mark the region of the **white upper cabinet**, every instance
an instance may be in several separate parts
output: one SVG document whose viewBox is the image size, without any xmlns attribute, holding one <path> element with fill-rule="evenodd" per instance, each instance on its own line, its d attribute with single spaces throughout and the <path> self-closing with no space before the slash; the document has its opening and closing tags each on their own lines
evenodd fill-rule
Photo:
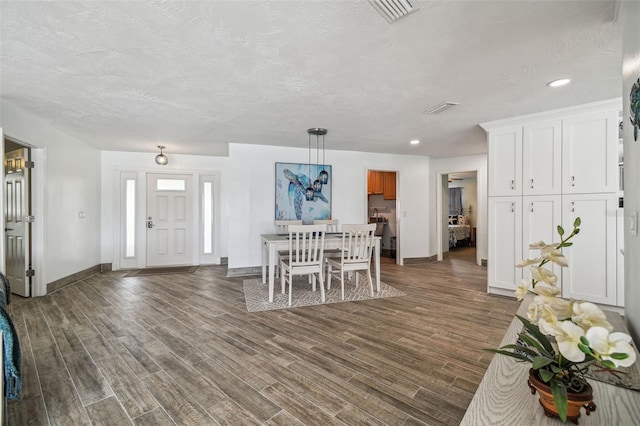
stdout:
<svg viewBox="0 0 640 426">
<path fill-rule="evenodd" d="M 561 120 L 547 121 L 523 126 L 522 171 L 522 195 L 548 195 L 561 193 L 562 125 Z"/>
<path fill-rule="evenodd" d="M 510 196 L 522 194 L 522 126 L 516 126 L 514 127 L 498 129 L 489 133 L 488 144 L 489 196 Z"/>
<path fill-rule="evenodd" d="M 563 119 L 562 144 L 562 155 L 563 163 L 562 168 L 563 194 L 618 192 L 618 111 L 606 111 Z"/>
</svg>

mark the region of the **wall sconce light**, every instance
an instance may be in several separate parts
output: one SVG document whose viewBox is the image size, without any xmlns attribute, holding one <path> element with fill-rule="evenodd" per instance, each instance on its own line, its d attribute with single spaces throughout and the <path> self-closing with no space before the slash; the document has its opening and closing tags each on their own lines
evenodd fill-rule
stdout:
<svg viewBox="0 0 640 426">
<path fill-rule="evenodd" d="M 164 165 L 168 164 L 168 157 L 162 153 L 165 148 L 165 146 L 160 146 L 159 144 L 158 148 L 160 149 L 160 154 L 158 154 L 155 158 L 155 162 L 159 165 Z"/>
</svg>

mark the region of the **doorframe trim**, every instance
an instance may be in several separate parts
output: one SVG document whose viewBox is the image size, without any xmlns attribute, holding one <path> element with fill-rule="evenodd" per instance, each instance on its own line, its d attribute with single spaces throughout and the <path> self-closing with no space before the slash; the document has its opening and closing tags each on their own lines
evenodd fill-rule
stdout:
<svg viewBox="0 0 640 426">
<path fill-rule="evenodd" d="M 436 244 L 437 252 L 436 256 L 437 261 L 443 261 L 443 250 L 442 246 L 443 242 L 443 229 L 442 225 L 443 217 L 442 213 L 443 203 L 443 189 L 442 191 L 443 176 L 453 173 L 468 172 L 476 172 L 476 185 L 478 185 L 479 168 L 470 168 L 472 169 L 444 171 L 437 171 L 436 194 Z M 476 234 L 475 249 L 476 247 L 476 264 L 481 266 L 481 261 L 479 251 L 478 234 Z M 478 195 L 476 190 L 476 202 L 477 220 L 480 221 Z"/>
<path fill-rule="evenodd" d="M 200 233 L 201 227 L 199 216 L 201 205 L 199 184 L 201 176 L 214 176 L 216 183 L 213 187 L 215 204 L 214 213 L 214 226 L 213 231 L 218 237 L 214 243 L 214 258 L 220 265 L 221 235 L 221 180 L 222 174 L 220 170 L 191 169 L 181 169 L 175 168 L 159 170 L 155 168 L 132 169 L 128 167 L 117 167 L 112 168 L 113 203 L 112 220 L 113 232 L 117 235 L 112 248 L 112 271 L 121 270 L 121 250 L 123 242 L 122 225 L 122 209 L 121 172 L 136 172 L 138 181 L 136 189 L 144 187 L 143 191 L 136 195 L 137 202 L 143 202 L 142 217 L 146 214 L 147 190 L 147 174 L 187 175 L 191 175 L 198 189 L 194 197 L 194 208 L 197 209 L 198 217 L 193 231 L 197 233 L 198 243 L 198 248 L 193 258 L 196 265 L 200 263 Z M 138 259 L 138 267 L 143 268 L 146 264 L 146 231 L 144 237 L 136 239 L 140 245 L 140 254 L 136 251 Z"/>
</svg>

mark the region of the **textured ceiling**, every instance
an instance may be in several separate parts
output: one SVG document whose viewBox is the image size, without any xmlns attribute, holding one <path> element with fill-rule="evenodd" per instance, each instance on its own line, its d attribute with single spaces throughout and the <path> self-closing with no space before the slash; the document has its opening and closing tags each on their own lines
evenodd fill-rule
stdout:
<svg viewBox="0 0 640 426">
<path fill-rule="evenodd" d="M 227 155 L 229 142 L 307 147 L 307 127 L 328 127 L 327 148 L 443 157 L 487 152 L 485 135 L 477 123 L 621 96 L 621 25 L 615 18 L 614 1 L 499 1 L 422 1 L 420 10 L 390 25 L 365 1 L 184 1 L 180 2 L 98 1 L 1 2 L 1 95 L 4 101 L 41 116 L 103 150 L 154 151 L 159 143 L 166 145 L 168 153 Z M 443 101 L 460 102 L 460 106 L 437 115 L 426 115 L 424 111 Z M 566 76 L 574 79 L 571 85 L 556 89 L 546 87 L 547 81 Z M 421 139 L 421 145 L 409 146 L 409 139 Z"/>
</svg>

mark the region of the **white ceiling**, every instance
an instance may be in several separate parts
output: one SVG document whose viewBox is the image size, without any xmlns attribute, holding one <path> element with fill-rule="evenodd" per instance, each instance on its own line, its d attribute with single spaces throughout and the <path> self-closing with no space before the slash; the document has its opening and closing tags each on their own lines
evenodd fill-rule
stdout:
<svg viewBox="0 0 640 426">
<path fill-rule="evenodd" d="M 307 127 L 327 127 L 327 148 L 443 157 L 486 152 L 486 136 L 477 123 L 621 96 L 621 29 L 614 1 L 418 1 L 420 10 L 390 25 L 365 1 L 128 1 L 1 1 L 1 95 L 4 101 L 45 118 L 103 150 L 156 151 L 156 144 L 166 144 L 168 153 L 227 155 L 229 142 L 307 147 Z M 443 101 L 459 102 L 460 106 L 437 115 L 428 115 L 423 112 Z M 551 90 L 545 84 L 561 76 L 574 79 L 571 85 Z M 421 145 L 409 146 L 409 139 L 421 139 Z"/>
</svg>

